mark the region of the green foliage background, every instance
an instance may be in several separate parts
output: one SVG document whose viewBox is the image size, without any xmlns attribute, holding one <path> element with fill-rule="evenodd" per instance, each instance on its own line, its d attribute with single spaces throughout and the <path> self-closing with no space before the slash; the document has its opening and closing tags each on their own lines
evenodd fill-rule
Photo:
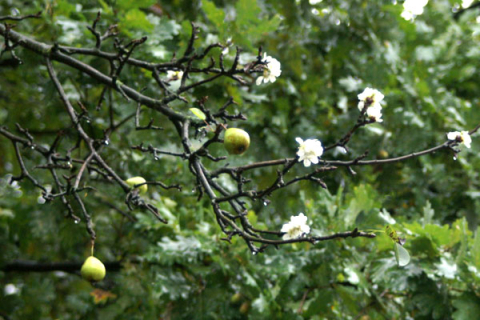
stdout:
<svg viewBox="0 0 480 320">
<path fill-rule="evenodd" d="M 329 190 L 304 182 L 273 194 L 270 205 L 250 203 L 249 217 L 260 227 L 278 230 L 292 216 L 304 211 L 311 223 L 312 234 L 322 235 L 354 229 L 381 230 L 394 219 L 393 227 L 408 239 L 405 246 L 413 260 L 404 268 L 396 266 L 392 243 L 383 232 L 374 239 L 352 239 L 269 248 L 265 253 L 253 256 L 243 241 L 234 238 L 231 245 L 225 242 L 208 202 L 197 202 L 192 179 L 184 162 L 166 155 L 158 160 L 129 148 L 143 142 L 168 151 L 180 150 L 181 144 L 172 126 L 160 116 L 146 109 L 142 122 L 152 118 L 166 129 L 160 132 L 135 131 L 133 119 L 118 132 L 101 154 L 126 178 L 139 175 L 151 180 L 183 184 L 184 192 L 150 188 L 149 196 L 169 221 L 165 226 L 146 213 L 134 212 L 138 221 L 133 223 L 103 203 L 110 202 L 125 210 L 123 191 L 90 175 L 88 183 L 100 190 L 84 194 L 97 231 L 96 256 L 103 261 L 123 260 L 120 272 L 109 272 L 99 287 L 116 295 L 97 304 L 90 294 L 94 288 L 76 274 L 0 272 L 0 319 L 333 319 L 476 319 L 480 313 L 480 234 L 476 231 L 479 221 L 480 194 L 478 174 L 480 145 L 475 138 L 471 150 L 464 149 L 455 161 L 451 152 L 443 152 L 387 166 L 357 167 L 355 177 L 342 169 L 324 177 Z M 351 127 L 358 116 L 357 95 L 368 85 L 385 93 L 384 122 L 363 128 L 350 142 L 350 154 L 328 153 L 325 158 L 350 159 L 370 150 L 368 158 L 403 155 L 442 143 L 446 132 L 473 129 L 480 121 L 479 79 L 480 55 L 479 9 L 464 12 L 457 21 L 452 13 L 460 8 L 461 1 L 432 0 L 414 22 L 401 19 L 402 5 L 396 1 L 326 0 L 313 4 L 306 0 L 162 1 L 32 1 L 0 1 L 0 16 L 9 14 L 16 7 L 23 15 L 43 10 L 42 19 L 20 21 L 15 30 L 43 42 L 91 48 L 96 42 L 87 29 L 101 9 L 100 29 L 117 22 L 123 38 L 149 38 L 133 55 L 149 61 L 169 61 L 175 52 L 183 52 L 191 32 L 190 21 L 196 22 L 201 28 L 197 51 L 215 41 L 226 43 L 228 38 L 243 50 L 241 63 L 255 57 L 259 46 L 282 63 L 282 74 L 274 84 L 244 88 L 225 78 L 197 88 L 185 96 L 191 101 L 209 96 L 207 107 L 217 110 L 231 95 L 249 120 L 238 125 L 249 131 L 253 144 L 245 156 L 227 159 L 231 165 L 295 156 L 297 145 L 294 137 L 319 138 L 325 146 L 333 143 Z M 8 140 L 0 136 L 0 266 L 17 259 L 47 262 L 84 260 L 89 251 L 89 238 L 84 225 L 65 219 L 65 210 L 59 200 L 48 204 L 37 203 L 40 194 L 27 180 L 11 187 L 7 182 L 10 174 L 19 174 L 14 151 Z M 0 67 L 0 124 L 14 130 L 16 121 L 32 131 L 37 143 L 51 143 L 57 131 L 71 124 L 48 77 L 43 59 L 26 50 L 16 49 L 24 64 L 14 68 Z M 108 123 L 108 109 L 94 110 L 103 86 L 68 67 L 58 65 L 61 80 L 71 100 L 81 100 L 90 111 L 89 134 L 100 138 Z M 126 66 L 120 80 L 155 97 L 159 92 L 150 74 Z M 249 175 L 262 189 L 277 177 L 274 168 L 254 170 Z M 117 120 L 135 111 L 135 104 L 112 94 Z M 94 57 L 85 57 L 81 60 L 108 74 L 108 64 Z M 29 169 L 43 161 L 34 153 L 23 150 Z M 42 184 L 53 184 L 41 170 L 31 170 Z M 185 114 L 191 106 L 174 102 L 173 107 Z M 12 283 L 20 290 L 12 295 L 2 289 Z M 235 49 L 231 47 L 226 63 L 232 63 Z M 72 145 L 76 140 L 75 133 L 66 131 Z M 113 50 L 111 41 L 105 42 L 103 50 Z M 224 149 L 217 147 L 214 155 L 225 155 Z M 308 172 L 298 165 L 295 174 Z M 220 182 L 228 187 L 233 182 L 226 179 Z M 221 48 L 211 51 L 218 58 Z M 88 154 L 84 147 L 78 156 Z"/>
</svg>

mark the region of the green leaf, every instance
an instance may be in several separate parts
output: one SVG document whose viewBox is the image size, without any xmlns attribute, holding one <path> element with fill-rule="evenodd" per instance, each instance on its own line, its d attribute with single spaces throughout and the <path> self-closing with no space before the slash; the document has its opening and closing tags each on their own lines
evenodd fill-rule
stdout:
<svg viewBox="0 0 480 320">
<path fill-rule="evenodd" d="M 432 240 L 430 236 L 426 235 L 422 235 L 411 239 L 413 240 L 410 243 L 410 248 L 411 252 L 415 255 L 425 255 L 430 258 L 432 259 L 439 256 L 440 254 L 438 245 Z"/>
<path fill-rule="evenodd" d="M 331 291 L 325 290 L 318 290 L 318 292 L 317 296 L 313 299 L 304 315 L 306 317 L 311 317 L 317 314 L 321 314 L 329 312 L 329 305 L 333 299 L 333 297 Z"/>
<path fill-rule="evenodd" d="M 477 228 L 476 234 L 474 239 L 472 252 L 473 260 L 477 269 L 480 269 L 480 229 Z"/>
<path fill-rule="evenodd" d="M 99 0 L 100 5 L 102 6 L 102 10 L 104 11 L 101 11 L 105 14 L 106 13 L 111 14 L 112 10 L 111 8 L 107 2 L 103 0 Z"/>
<path fill-rule="evenodd" d="M 473 294 L 469 293 L 464 293 L 461 297 L 457 299 L 452 302 L 453 306 L 457 309 L 453 314 L 453 319 L 458 320 L 468 320 L 477 319 L 480 314 L 480 299 Z"/>
<path fill-rule="evenodd" d="M 240 25 L 244 25 L 242 24 L 247 23 L 258 22 L 260 19 L 257 17 L 260 13 L 260 9 L 256 0 L 239 0 L 236 4 L 235 6 L 237 14 L 237 21 Z"/>
<path fill-rule="evenodd" d="M 247 47 L 252 47 L 253 44 L 261 39 L 267 33 L 277 30 L 280 24 L 281 20 L 279 15 L 275 15 L 270 20 L 260 16 L 262 12 L 256 0 L 240 0 L 235 4 L 236 14 L 235 29 L 239 37 L 234 37 L 235 41 Z"/>
<path fill-rule="evenodd" d="M 137 9 L 132 9 L 127 12 L 125 16 L 124 23 L 124 27 L 127 29 L 133 28 L 138 29 L 140 29 L 144 31 L 151 31 L 153 28 L 153 26 L 147 18 L 145 14 L 141 11 Z"/>
<path fill-rule="evenodd" d="M 221 9 L 216 8 L 216 7 L 214 3 L 208 0 L 202 0 L 202 7 L 206 14 L 209 20 L 216 25 L 216 27 L 221 29 L 225 19 L 225 14 L 223 10 Z"/>
<path fill-rule="evenodd" d="M 432 218 L 434 215 L 434 211 L 431 206 L 431 204 L 428 200 L 423 208 L 424 217 L 423 222 L 423 226 L 424 226 L 431 223 L 432 219 Z"/>
<path fill-rule="evenodd" d="M 353 194 L 350 198 L 349 206 L 345 212 L 345 218 L 344 216 L 346 226 L 352 226 L 360 213 L 362 212 L 367 212 L 379 206 L 379 202 L 375 199 L 377 194 L 373 188 L 370 185 L 362 184 L 353 188 Z"/>
<path fill-rule="evenodd" d="M 397 243 L 395 243 L 394 247 L 395 253 L 395 257 L 397 261 L 398 266 L 402 267 L 407 265 L 410 261 L 410 256 L 408 252 L 404 247 Z"/>
<path fill-rule="evenodd" d="M 139 0 L 135 1 L 125 0 L 117 0 L 116 3 L 118 7 L 126 11 L 127 10 L 132 9 L 143 8 L 147 8 L 154 4 L 157 1 L 153 0 Z"/>
<path fill-rule="evenodd" d="M 468 224 L 466 219 L 464 218 L 463 218 L 460 220 L 456 222 L 460 222 L 459 224 L 461 232 L 462 232 L 460 244 L 460 247 L 457 254 L 456 259 L 456 263 L 459 264 L 465 260 L 467 256 L 468 242 L 471 233 L 468 229 Z"/>
<path fill-rule="evenodd" d="M 206 116 L 200 109 L 196 108 L 190 108 L 189 110 L 196 116 L 200 119 L 205 121 L 206 117 Z"/>
</svg>

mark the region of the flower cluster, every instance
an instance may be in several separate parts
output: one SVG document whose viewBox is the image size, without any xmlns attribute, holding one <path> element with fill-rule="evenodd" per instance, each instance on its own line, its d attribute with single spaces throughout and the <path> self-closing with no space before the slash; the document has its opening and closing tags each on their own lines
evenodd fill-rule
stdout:
<svg viewBox="0 0 480 320">
<path fill-rule="evenodd" d="M 283 239 L 286 240 L 295 239 L 301 237 L 305 234 L 306 234 L 310 232 L 310 228 L 307 224 L 307 217 L 302 213 L 301 213 L 297 216 L 291 216 L 290 221 L 282 226 L 281 232 L 286 233 L 283 235 Z"/>
<path fill-rule="evenodd" d="M 447 135 L 448 140 L 454 140 L 459 141 L 459 142 L 464 144 L 468 149 L 469 147 L 470 149 L 472 140 L 468 131 L 463 131 L 459 132 L 449 132 Z"/>
<path fill-rule="evenodd" d="M 297 156 L 299 157 L 299 162 L 303 161 L 305 167 L 310 167 L 311 163 L 316 164 L 320 161 L 318 159 L 323 153 L 323 149 L 322 145 L 320 141 L 316 139 L 308 139 L 304 141 L 300 138 L 297 137 L 296 140 L 300 145 L 297 152 Z"/>
<path fill-rule="evenodd" d="M 262 82 L 266 83 L 270 82 L 273 83 L 277 80 L 275 79 L 280 76 L 281 72 L 281 66 L 280 62 L 276 59 L 269 56 L 265 53 L 264 54 L 263 62 L 265 63 L 263 71 L 263 75 L 257 78 L 256 83 L 259 86 Z"/>
<path fill-rule="evenodd" d="M 362 93 L 358 95 L 358 99 L 360 100 L 358 104 L 358 109 L 362 112 L 366 108 L 365 114 L 366 114 L 368 118 L 376 122 L 382 122 L 383 120 L 381 119 L 382 115 L 381 110 L 382 112 L 382 107 L 380 103 L 383 99 L 384 95 L 380 92 L 378 90 L 367 87 Z"/>
<path fill-rule="evenodd" d="M 412 20 L 415 16 L 421 15 L 423 13 L 424 9 L 428 2 L 428 0 L 406 0 L 403 5 L 404 9 L 404 10 L 401 15 L 404 19 L 408 20 Z"/>
</svg>

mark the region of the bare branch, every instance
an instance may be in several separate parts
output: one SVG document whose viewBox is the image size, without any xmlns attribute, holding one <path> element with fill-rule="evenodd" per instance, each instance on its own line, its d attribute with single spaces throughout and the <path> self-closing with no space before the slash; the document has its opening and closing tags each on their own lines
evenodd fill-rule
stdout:
<svg viewBox="0 0 480 320">
<path fill-rule="evenodd" d="M 21 16 L 6 16 L 0 17 L 0 21 L 8 20 L 19 21 L 26 19 L 33 18 L 41 18 L 42 11 L 37 12 L 39 13 L 27 15 Z"/>
</svg>

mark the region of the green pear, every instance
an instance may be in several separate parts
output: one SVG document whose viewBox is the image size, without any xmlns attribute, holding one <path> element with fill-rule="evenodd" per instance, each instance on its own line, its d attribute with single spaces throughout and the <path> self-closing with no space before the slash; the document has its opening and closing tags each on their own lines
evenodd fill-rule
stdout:
<svg viewBox="0 0 480 320">
<path fill-rule="evenodd" d="M 379 150 L 377 154 L 378 158 L 384 159 L 388 158 L 389 154 L 386 150 L 382 149 L 380 150 Z"/>
<path fill-rule="evenodd" d="M 250 302 L 246 301 L 247 302 L 243 302 L 239 309 L 240 313 L 244 315 L 248 314 L 251 305 Z"/>
<path fill-rule="evenodd" d="M 131 188 L 138 184 L 144 183 L 147 181 L 142 177 L 138 176 L 136 177 L 132 177 L 125 181 Z M 141 194 L 142 193 L 146 193 L 148 189 L 148 185 L 147 184 L 141 185 L 143 186 L 138 187 Z"/>
<path fill-rule="evenodd" d="M 240 303 L 243 297 L 241 293 L 238 292 L 231 296 L 230 302 L 233 304 L 236 304 Z"/>
<path fill-rule="evenodd" d="M 100 260 L 93 256 L 89 256 L 85 261 L 81 268 L 81 274 L 83 278 L 89 281 L 98 281 L 103 280 L 106 274 L 106 270 L 104 265 Z"/>
<path fill-rule="evenodd" d="M 231 154 L 240 155 L 244 153 L 249 147 L 250 143 L 250 139 L 249 134 L 245 131 L 241 129 L 235 128 L 230 128 L 226 130 L 224 137 L 224 145 L 226 150 Z"/>
</svg>

